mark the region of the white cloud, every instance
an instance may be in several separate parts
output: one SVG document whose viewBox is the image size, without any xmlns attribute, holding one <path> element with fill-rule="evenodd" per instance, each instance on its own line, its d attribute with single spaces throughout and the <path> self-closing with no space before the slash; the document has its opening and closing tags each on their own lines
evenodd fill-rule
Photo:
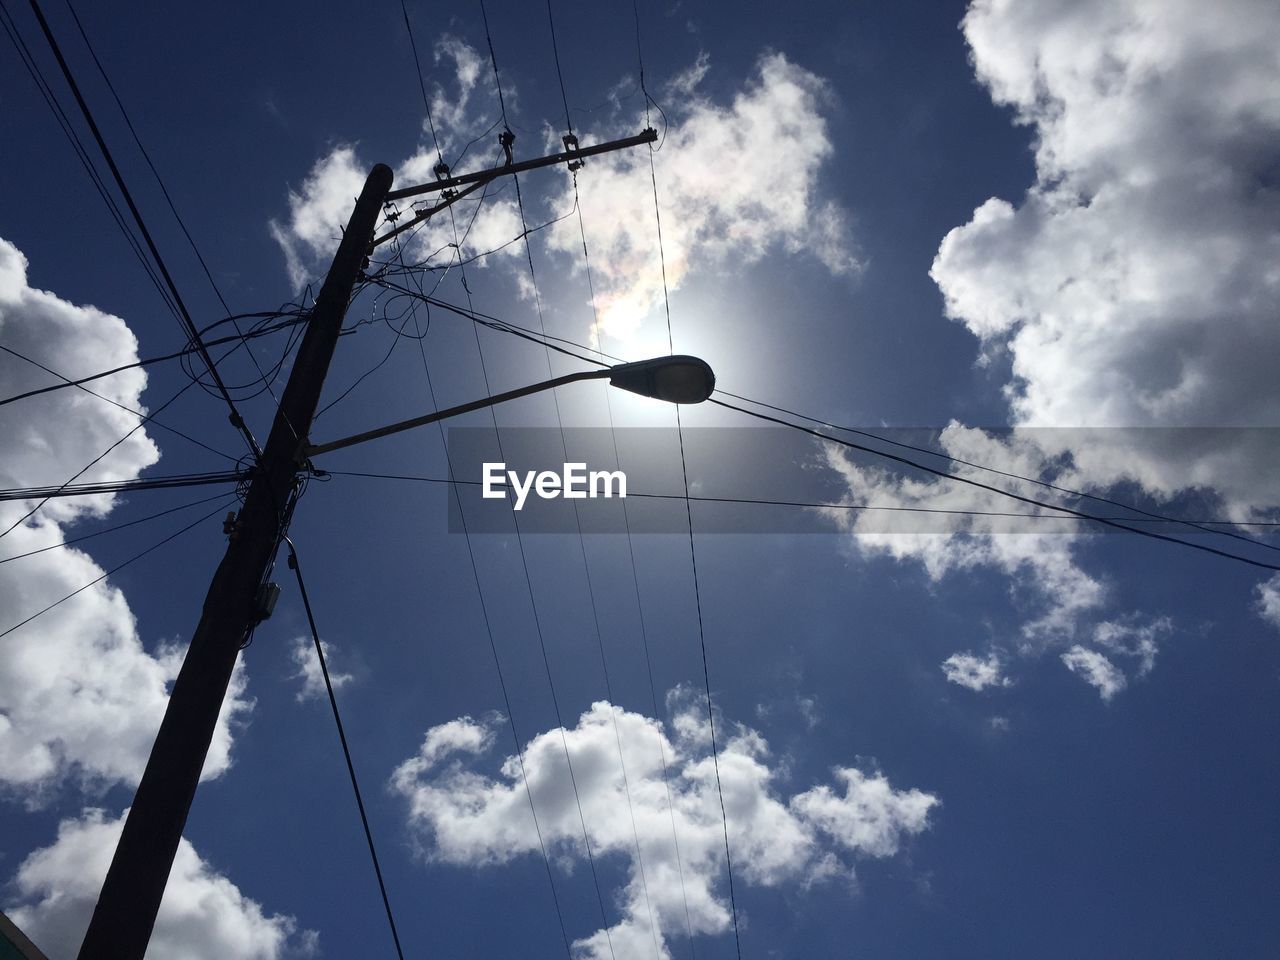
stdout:
<svg viewBox="0 0 1280 960">
<path fill-rule="evenodd" d="M 964 22 L 978 77 L 1036 133 L 1037 179 L 1019 206 L 992 198 L 943 241 L 933 268 L 950 316 L 964 323 L 988 347 L 1008 350 L 1014 378 L 1006 389 L 1018 423 L 1099 427 L 1204 426 L 1204 431 L 1101 430 L 1079 444 L 1065 431 L 1061 440 L 1081 472 L 1100 485 L 1130 477 L 1165 495 L 1196 484 L 1218 490 L 1234 517 L 1274 504 L 1274 493 L 1262 479 L 1275 471 L 1275 443 L 1264 433 L 1223 428 L 1280 426 L 1280 389 L 1272 373 L 1280 356 L 1273 306 L 1280 291 L 1280 183 L 1274 174 L 1280 155 L 1280 64 L 1273 52 L 1280 33 L 1280 8 L 1263 0 L 1236 0 L 1207 9 L 1191 0 L 1094 1 L 1074 4 L 974 2 Z"/>
<path fill-rule="evenodd" d="M 796 703 L 807 730 L 812 731 L 816 729 L 821 719 L 821 715 L 816 697 L 808 697 L 797 695 Z"/>
<path fill-rule="evenodd" d="M 581 823 L 567 774 L 566 747 L 572 762 L 583 813 L 596 859 L 616 857 L 627 863 L 627 885 L 609 900 L 612 926 L 575 941 L 576 957 L 608 957 L 610 940 L 617 960 L 670 955 L 667 940 L 687 934 L 718 934 L 729 928 L 722 827 L 706 718 L 694 698 L 685 690 L 668 699 L 674 710 L 669 729 L 660 721 L 598 701 L 570 729 L 549 731 L 530 738 L 522 757 L 542 836 L 558 864 L 583 858 Z M 907 836 L 923 831 L 937 797 L 917 790 L 895 791 L 883 775 L 836 767 L 839 792 L 821 784 L 787 799 L 781 792 L 766 741 L 755 731 L 738 725 L 720 745 L 719 765 L 736 881 L 765 886 L 853 875 L 852 857 L 891 857 Z M 428 859 L 470 866 L 501 864 L 539 851 L 519 760 L 507 757 L 494 776 L 481 771 L 479 758 L 492 749 L 501 718 L 493 716 L 479 722 L 466 717 L 429 729 L 420 752 L 396 769 L 391 785 L 408 803 L 409 821 Z M 625 759 L 630 805 L 623 784 L 619 750 Z M 661 771 L 664 760 L 668 770 L 669 793 Z"/>
<path fill-rule="evenodd" d="M 292 640 L 290 655 L 296 670 L 290 677 L 301 681 L 301 687 L 295 694 L 295 699 L 300 702 L 309 699 L 326 699 L 327 695 L 323 674 L 312 638 L 308 636 L 299 636 Z M 333 664 L 333 654 L 336 648 L 331 644 L 322 640 L 321 644 L 328 668 L 330 682 L 335 690 L 344 686 L 354 679 L 351 674 L 335 671 Z"/>
<path fill-rule="evenodd" d="M 1142 625 L 1132 618 L 1121 621 L 1104 621 L 1094 626 L 1093 637 L 1095 643 L 1117 654 L 1138 658 L 1138 676 L 1145 676 L 1153 669 L 1158 651 L 1158 641 L 1172 632 L 1173 624 L 1169 617 L 1160 617 Z"/>
<path fill-rule="evenodd" d="M 167 702 L 167 687 L 176 676 L 181 657 L 172 649 L 146 652 L 125 597 L 106 579 L 6 636 L 0 644 L 0 781 L 37 804 L 49 788 L 69 778 L 90 790 L 116 783 L 137 783 Z M 73 378 L 137 360 L 137 342 L 123 320 L 91 307 L 77 306 L 27 284 L 25 257 L 11 244 L 0 239 L 0 335 L 6 345 Z M 0 485 L 18 487 L 62 483 L 137 424 L 139 418 L 81 391 L 67 389 L 0 408 Z M 0 607 L 7 627 L 101 576 L 104 570 L 80 549 L 63 548 L 0 564 Z M 105 515 L 113 505 L 112 496 L 55 500 L 0 539 L 0 560 L 63 541 L 66 528 L 80 517 Z M 158 449 L 141 429 L 80 478 L 84 480 L 131 479 L 158 460 Z M 215 777 L 229 767 L 232 724 L 252 706 L 244 697 L 245 673 L 236 671 L 203 775 Z M 51 382 L 50 376 L 6 353 L 0 356 L 0 395 L 6 396 Z M 146 375 L 139 369 L 96 382 L 93 390 L 140 411 Z M 0 531 L 19 520 L 36 502 L 0 502 Z"/>
<path fill-rule="evenodd" d="M 815 256 L 835 274 L 859 269 L 846 216 L 835 203 L 822 197 L 820 173 L 833 152 L 823 112 L 830 94 L 823 80 L 774 52 L 760 58 L 757 75 L 725 106 L 698 95 L 697 86 L 707 70 L 705 59 L 683 76 L 662 149 L 653 155 L 658 180 L 668 287 L 678 289 L 694 268 L 720 265 L 731 259 L 740 264 L 752 264 L 774 249 Z M 662 276 L 657 249 L 648 154 L 638 149 L 594 159 L 578 180 L 602 329 L 611 336 L 627 338 L 662 301 Z M 549 243 L 581 270 L 581 237 L 575 219 L 553 227 Z M 725 176 L 725 165 L 732 158 L 733 176 Z"/>
<path fill-rule="evenodd" d="M 1280 629 L 1280 574 L 1275 574 L 1268 580 L 1256 586 L 1257 602 L 1256 608 L 1259 615 L 1267 622 Z"/>
<path fill-rule="evenodd" d="M 288 196 L 290 215 L 285 224 L 273 219 L 269 223 L 269 231 L 284 252 L 291 283 L 296 288 L 302 288 L 313 273 L 318 258 L 334 251 L 369 171 L 357 160 L 354 147 L 341 144 L 328 155 L 318 160 L 298 190 L 290 190 Z"/>
<path fill-rule="evenodd" d="M 1280 450 L 1270 429 L 1280 425 L 1280 343 L 1273 309 L 1280 291 L 1280 62 L 1275 55 L 1280 7 L 1265 0 L 1233 0 L 1209 8 L 1192 0 L 974 1 L 962 23 L 977 77 L 1034 135 L 1036 180 L 1019 201 L 991 197 L 943 239 L 930 273 L 944 295 L 946 313 L 978 337 L 983 360 L 998 359 L 1012 370 L 1004 391 L 1014 425 L 1094 429 L 1019 430 L 1006 457 L 990 450 L 976 462 L 1024 461 L 1033 476 L 1053 465 L 1065 486 L 1098 492 L 1130 480 L 1160 500 L 1194 487 L 1218 494 L 1222 515 L 1245 520 L 1272 507 Z M 1070 639 L 1079 621 L 1105 600 L 1095 578 L 1081 569 L 1070 541 L 1047 538 L 1037 544 L 968 535 L 892 543 L 861 536 L 867 548 L 921 561 L 933 576 L 982 564 L 1009 574 L 1022 592 L 1041 593 L 1051 607 L 1033 632 Z M 941 484 L 880 481 L 873 489 L 919 505 L 948 506 L 967 499 Z M 947 453 L 982 447 L 953 423 L 942 441 Z M 984 531 L 976 522 L 956 527 L 968 534 Z"/>
<path fill-rule="evenodd" d="M 852 272 L 859 267 L 845 213 L 819 188 L 819 174 L 833 152 L 823 114 L 829 95 L 824 81 L 777 53 L 760 59 L 756 76 L 725 106 L 698 95 L 696 87 L 708 68 L 705 59 L 681 78 L 682 90 L 673 94 L 665 140 L 655 159 L 660 195 L 668 287 L 678 290 L 694 267 L 753 264 L 772 250 L 813 255 L 835 273 Z M 638 148 L 593 158 L 577 178 L 602 329 L 621 338 L 634 333 L 662 301 L 662 285 L 647 148 Z M 285 253 L 295 285 L 314 271 L 331 249 L 363 180 L 365 165 L 344 145 L 319 161 L 300 189 L 289 193 L 290 217 L 287 223 L 272 222 L 272 231 Z M 436 62 L 450 64 L 454 74 L 449 98 L 438 87 L 433 107 L 444 153 L 486 126 L 472 95 L 487 82 L 482 58 L 462 41 L 445 36 L 436 47 Z M 486 200 L 464 242 L 468 256 L 495 249 L 519 236 L 520 224 L 514 197 Z M 572 182 L 562 178 L 523 181 L 529 226 L 573 209 Z M 582 270 L 582 238 L 573 216 L 546 232 L 548 248 L 570 270 Z M 405 252 L 415 258 L 448 253 L 454 232 L 443 215 L 420 230 Z M 399 185 L 430 181 L 437 155 L 428 141 L 395 168 Z M 635 133 L 643 117 L 629 116 L 601 130 L 578 130 L 583 145 Z M 466 167 L 491 164 L 494 148 L 491 136 Z M 466 200 L 455 207 L 461 224 L 470 222 L 473 207 Z M 506 246 L 500 256 L 523 256 L 522 244 Z M 725 178 L 723 167 L 732 156 L 735 175 Z M 486 104 L 494 95 L 485 86 Z"/>
<path fill-rule="evenodd" d="M 916 790 L 894 791 L 882 775 L 868 776 L 857 769 L 837 768 L 834 772 L 837 779 L 844 782 L 843 796 L 823 784 L 792 798 L 790 806 L 795 812 L 832 838 L 841 846 L 868 856 L 887 857 L 897 853 L 902 835 L 921 832 L 927 825 L 928 812 L 938 802 L 935 796 Z"/>
<path fill-rule="evenodd" d="M 1022 626 L 1023 646 L 1031 651 L 1073 638 L 1079 620 L 1102 606 L 1107 596 L 1105 584 L 1078 565 L 1074 553 L 1080 534 L 1052 531 L 1077 530 L 1076 521 L 1032 520 L 1007 516 L 1027 509 L 1023 505 L 976 487 L 939 478 L 917 480 L 877 467 L 862 466 L 843 450 L 832 446 L 824 450 L 825 463 L 838 473 L 856 501 L 881 505 L 956 511 L 983 511 L 997 515 L 910 512 L 890 514 L 873 511 L 827 510 L 827 516 L 838 527 L 856 535 L 852 542 L 863 553 L 920 563 L 932 580 L 981 567 L 991 567 L 1010 577 L 1019 592 L 1037 604 L 1038 612 Z M 1016 434 L 1002 438 L 952 422 L 939 436 L 940 447 L 950 456 L 1025 476 L 1042 476 L 1050 467 L 1044 455 L 1029 439 Z M 991 474 L 955 463 L 946 465 L 951 472 L 991 484 Z"/>
<path fill-rule="evenodd" d="M 1108 701 L 1117 693 L 1127 686 L 1126 676 L 1101 653 L 1076 644 L 1061 655 L 1062 662 L 1074 673 L 1096 688 L 1104 701 Z"/>
<path fill-rule="evenodd" d="M 1009 686 L 1013 682 L 1002 673 L 1003 664 L 998 654 L 993 651 L 983 658 L 967 652 L 953 654 L 941 663 L 941 667 L 948 681 L 978 692 L 989 686 Z"/>
<path fill-rule="evenodd" d="M 203 860 L 187 840 L 180 841 L 147 953 L 148 957 L 190 960 L 273 960 L 314 955 L 318 942 L 313 931 L 298 932 L 293 917 L 265 914 L 261 906 Z M 87 926 L 123 825 L 123 818 L 111 819 L 101 810 L 89 809 L 78 819 L 62 820 L 55 843 L 35 851 L 23 861 L 11 883 L 14 898 L 4 910 L 52 960 L 70 960 L 75 956 Z"/>
</svg>

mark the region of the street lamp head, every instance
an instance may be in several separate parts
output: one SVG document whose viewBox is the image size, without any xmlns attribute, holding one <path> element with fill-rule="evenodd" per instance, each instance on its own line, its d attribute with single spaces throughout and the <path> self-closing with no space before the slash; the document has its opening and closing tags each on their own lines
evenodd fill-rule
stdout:
<svg viewBox="0 0 1280 960">
<path fill-rule="evenodd" d="M 612 366 L 609 371 L 609 381 L 611 385 L 631 392 L 677 404 L 690 404 L 703 402 L 710 397 L 715 387 L 715 376 L 710 366 L 699 358 L 686 355 L 674 355 Z"/>
</svg>

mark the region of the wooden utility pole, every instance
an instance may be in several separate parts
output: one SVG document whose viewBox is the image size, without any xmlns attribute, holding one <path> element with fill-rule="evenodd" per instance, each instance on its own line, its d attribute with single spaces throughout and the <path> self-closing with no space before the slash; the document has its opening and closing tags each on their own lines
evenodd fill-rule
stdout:
<svg viewBox="0 0 1280 960">
<path fill-rule="evenodd" d="M 390 168 L 379 163 L 369 175 L 318 298 L 242 509 L 230 532 L 228 548 L 213 577 L 196 630 L 169 699 L 168 705 L 78 956 L 82 960 L 143 960 L 147 945 L 242 642 L 259 619 L 258 598 L 285 523 L 285 513 L 299 467 L 297 453 L 307 437 L 353 289 L 363 267 L 377 219 L 394 177 Z"/>
</svg>

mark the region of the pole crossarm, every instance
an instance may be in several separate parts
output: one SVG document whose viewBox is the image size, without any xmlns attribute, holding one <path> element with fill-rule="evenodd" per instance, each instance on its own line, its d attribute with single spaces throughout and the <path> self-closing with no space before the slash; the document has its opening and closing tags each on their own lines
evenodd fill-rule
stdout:
<svg viewBox="0 0 1280 960">
<path fill-rule="evenodd" d="M 432 207 L 418 211 L 416 215 L 404 223 L 371 242 L 371 250 L 428 219 L 432 216 L 456 203 L 491 181 L 487 180 L 473 183 L 464 189 L 453 193 Z"/>
<path fill-rule="evenodd" d="M 484 183 L 505 175 L 562 163 L 566 163 L 638 145 L 656 142 L 658 133 L 652 128 L 647 128 L 639 134 L 631 137 L 558 153 L 540 158 L 510 163 L 489 169 L 447 178 L 430 183 L 391 191 L 385 199 L 389 202 L 475 183 Z"/>
<path fill-rule="evenodd" d="M 608 378 L 613 375 L 613 369 L 606 368 L 598 370 L 581 371 L 481 399 L 399 422 L 337 440 L 317 445 L 304 445 L 299 448 L 298 458 L 300 465 L 316 455 L 347 447 L 492 406 L 515 399 L 583 380 Z"/>
</svg>

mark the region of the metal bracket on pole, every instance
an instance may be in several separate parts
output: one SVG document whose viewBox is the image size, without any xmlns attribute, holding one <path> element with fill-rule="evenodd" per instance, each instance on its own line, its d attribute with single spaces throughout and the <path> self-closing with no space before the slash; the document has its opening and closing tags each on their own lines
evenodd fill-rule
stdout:
<svg viewBox="0 0 1280 960">
<path fill-rule="evenodd" d="M 580 148 L 576 136 L 565 136 L 564 141 L 566 149 L 562 152 L 535 159 L 516 162 L 508 161 L 501 166 L 452 177 L 448 176 L 449 168 L 441 162 L 434 170 L 438 178 L 435 182 L 393 191 L 385 198 L 388 202 L 440 191 L 444 199 L 432 207 L 420 211 L 411 219 L 375 239 L 371 245 L 371 250 L 419 224 L 498 177 L 566 162 L 570 172 L 577 172 L 585 163 L 585 158 L 656 141 L 658 133 L 652 128 L 647 128 L 636 136 Z M 504 142 L 504 151 L 510 152 L 510 142 Z M 467 189 L 459 190 L 455 188 L 465 185 Z"/>
</svg>

